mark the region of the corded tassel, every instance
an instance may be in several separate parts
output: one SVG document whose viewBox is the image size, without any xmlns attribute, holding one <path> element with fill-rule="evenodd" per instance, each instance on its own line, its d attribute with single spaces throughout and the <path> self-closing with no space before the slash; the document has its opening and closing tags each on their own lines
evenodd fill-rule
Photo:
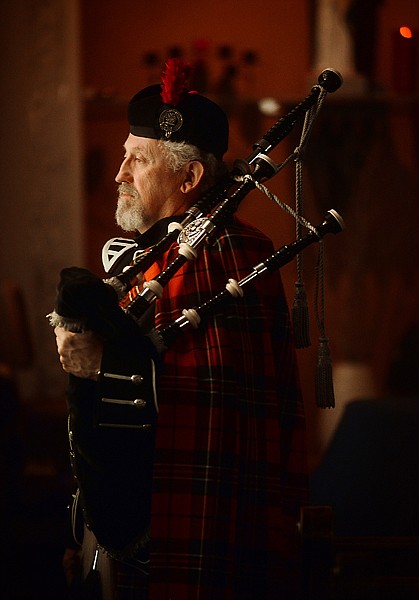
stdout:
<svg viewBox="0 0 419 600">
<path fill-rule="evenodd" d="M 315 301 L 316 319 L 318 324 L 320 336 L 319 341 L 318 357 L 315 376 L 316 400 L 317 406 L 321 408 L 333 408 L 335 404 L 332 369 L 332 363 L 328 338 L 325 333 L 325 312 L 324 289 L 324 251 L 323 242 L 320 240 L 316 272 L 316 286 Z"/>
<path fill-rule="evenodd" d="M 294 301 L 292 309 L 292 317 L 294 340 L 295 345 L 297 349 L 309 347 L 311 345 L 309 315 L 306 291 L 303 280 L 303 259 L 302 254 L 297 254 L 297 280 L 295 284 L 295 292 Z M 296 213 L 298 218 L 296 220 L 296 236 L 297 240 L 301 239 L 303 208 L 303 170 L 302 165 L 304 140 L 304 134 L 309 122 L 309 115 L 306 114 L 301 143 L 294 153 L 295 157 L 296 171 Z"/>
<path fill-rule="evenodd" d="M 335 401 L 333 384 L 332 363 L 329 345 L 329 341 L 327 337 L 321 337 L 319 340 L 319 344 L 315 383 L 316 391 L 316 402 L 318 407 L 323 408 L 331 408 L 335 407 Z"/>
<path fill-rule="evenodd" d="M 295 292 L 294 301 L 292 309 L 292 318 L 294 338 L 296 349 L 309 347 L 311 344 L 309 326 L 309 315 L 307 297 L 305 287 L 303 281 L 297 281 L 295 284 Z"/>
</svg>

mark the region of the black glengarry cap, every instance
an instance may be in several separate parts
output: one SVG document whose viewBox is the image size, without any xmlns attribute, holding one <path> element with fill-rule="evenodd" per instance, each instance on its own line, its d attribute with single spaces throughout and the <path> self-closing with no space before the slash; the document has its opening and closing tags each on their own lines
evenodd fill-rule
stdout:
<svg viewBox="0 0 419 600">
<path fill-rule="evenodd" d="M 190 91 L 185 87 L 191 72 L 190 65 L 179 59 L 169 59 L 162 79 L 163 83 L 149 86 L 137 93 L 131 100 L 128 107 L 128 118 L 131 132 L 134 136 L 174 141 L 178 142 L 183 141 L 196 146 L 201 150 L 214 154 L 220 160 L 228 148 L 228 121 L 225 112 L 213 101 L 195 92 Z"/>
</svg>

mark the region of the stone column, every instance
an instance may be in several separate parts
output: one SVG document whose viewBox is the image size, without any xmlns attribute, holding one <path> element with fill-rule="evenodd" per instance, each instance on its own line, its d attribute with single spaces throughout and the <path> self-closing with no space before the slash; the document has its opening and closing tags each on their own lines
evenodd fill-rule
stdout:
<svg viewBox="0 0 419 600">
<path fill-rule="evenodd" d="M 2 222 L 0 238 L 0 277 L 13 280 L 22 286 L 28 310 L 30 335 L 34 349 L 33 365 L 16 375 L 24 399 L 41 401 L 47 397 L 60 395 L 66 386 L 66 376 L 61 372 L 56 353 L 54 337 L 45 316 L 54 306 L 55 289 L 60 269 L 68 264 L 81 264 L 83 256 L 82 231 L 82 193 L 80 129 L 78 5 L 77 0 L 15 0 L 3 4 L 0 22 L 0 37 L 2 66 L 0 104 L 1 158 L 0 197 Z"/>
</svg>

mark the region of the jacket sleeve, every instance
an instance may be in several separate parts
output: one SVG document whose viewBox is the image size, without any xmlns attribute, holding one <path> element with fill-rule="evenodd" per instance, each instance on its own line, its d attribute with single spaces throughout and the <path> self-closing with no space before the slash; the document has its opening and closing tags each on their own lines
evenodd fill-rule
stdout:
<svg viewBox="0 0 419 600">
<path fill-rule="evenodd" d="M 156 358 L 148 338 L 137 333 L 131 339 L 123 338 L 106 342 L 99 381 L 86 380 L 71 376 L 68 391 L 70 453 L 73 470 L 79 489 L 79 500 L 86 525 L 92 530 L 98 541 L 108 552 L 116 557 L 130 556 L 145 543 L 148 533 L 155 432 L 158 408 L 155 379 Z"/>
</svg>

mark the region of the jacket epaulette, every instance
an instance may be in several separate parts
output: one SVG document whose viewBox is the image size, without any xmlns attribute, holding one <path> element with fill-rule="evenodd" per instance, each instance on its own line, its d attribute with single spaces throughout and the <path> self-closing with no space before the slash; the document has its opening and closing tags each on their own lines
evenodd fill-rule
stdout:
<svg viewBox="0 0 419 600">
<path fill-rule="evenodd" d="M 125 238 L 112 238 L 105 243 L 102 250 L 102 261 L 105 272 L 108 273 L 114 270 L 117 264 L 124 258 L 124 266 L 130 263 L 126 259 L 132 255 L 137 245 L 136 240 Z"/>
</svg>

